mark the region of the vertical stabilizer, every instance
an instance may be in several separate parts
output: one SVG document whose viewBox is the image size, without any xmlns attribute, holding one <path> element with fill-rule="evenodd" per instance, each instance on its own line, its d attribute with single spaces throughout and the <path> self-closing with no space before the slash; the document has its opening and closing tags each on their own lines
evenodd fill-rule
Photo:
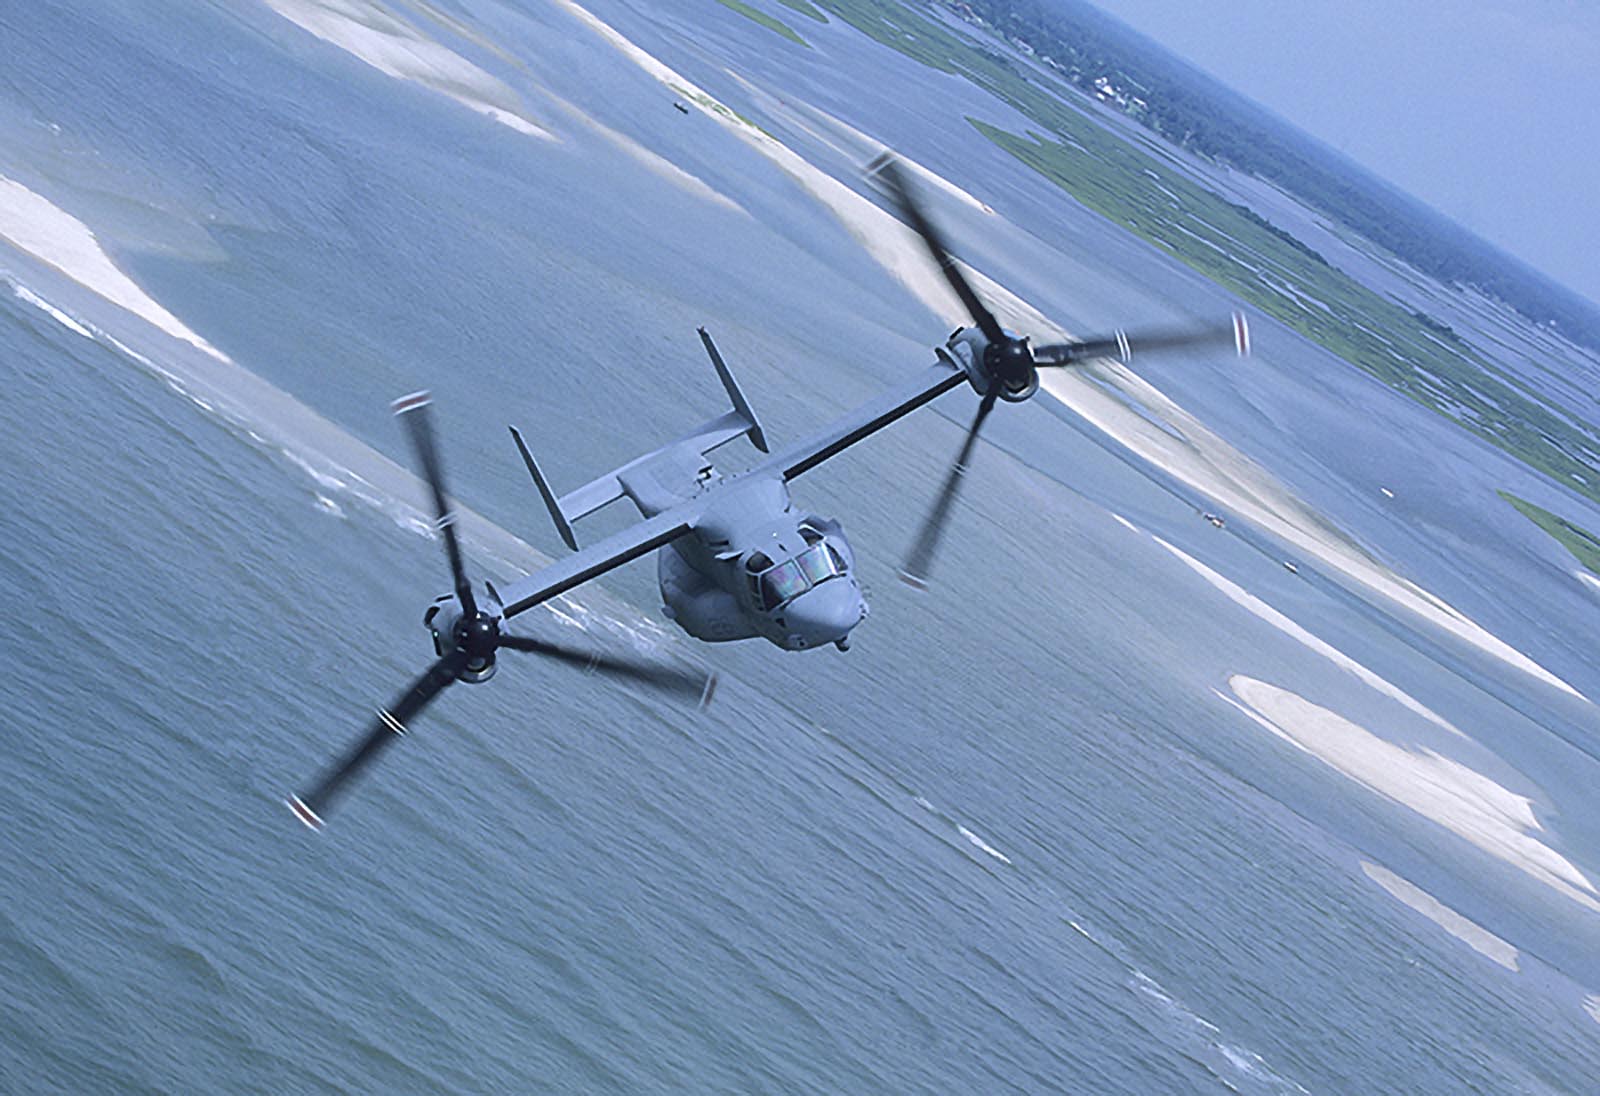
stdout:
<svg viewBox="0 0 1600 1096">
<path fill-rule="evenodd" d="M 572 526 L 516 427 L 511 425 L 510 430 L 526 466 L 551 514 L 553 521 L 564 541 L 575 552 L 578 546 Z"/>
<path fill-rule="evenodd" d="M 698 331 L 721 381 L 738 415 L 747 425 L 744 432 L 754 446 L 763 453 L 769 452 L 762 428 L 751 407 L 719 352 L 706 328 L 702 326 Z"/>
</svg>

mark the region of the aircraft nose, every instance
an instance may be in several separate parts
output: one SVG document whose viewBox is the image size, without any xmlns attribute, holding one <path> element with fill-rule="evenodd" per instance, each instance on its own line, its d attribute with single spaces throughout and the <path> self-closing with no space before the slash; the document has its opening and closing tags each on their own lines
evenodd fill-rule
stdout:
<svg viewBox="0 0 1600 1096">
<path fill-rule="evenodd" d="M 791 646 L 809 648 L 836 642 L 847 637 L 849 632 L 866 615 L 864 602 L 854 582 L 844 576 L 818 585 L 793 600 L 784 613 Z"/>
</svg>

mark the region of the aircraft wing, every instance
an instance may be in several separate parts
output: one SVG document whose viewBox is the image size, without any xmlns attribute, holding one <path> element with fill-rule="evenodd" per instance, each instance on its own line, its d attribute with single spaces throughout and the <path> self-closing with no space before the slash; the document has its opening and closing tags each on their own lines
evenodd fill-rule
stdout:
<svg viewBox="0 0 1600 1096">
<path fill-rule="evenodd" d="M 508 585 L 501 592 L 504 616 L 508 618 L 525 611 L 654 550 L 690 532 L 703 504 L 695 499 L 646 519 Z"/>
<path fill-rule="evenodd" d="M 704 502 L 696 498 L 655 515 L 506 586 L 501 592 L 504 617 L 517 615 L 689 533 L 702 512 Z M 809 438 L 784 449 L 744 475 L 778 474 L 789 481 L 944 393 L 967 382 L 966 374 L 948 361 L 941 360 L 909 380 L 852 411 Z"/>
<path fill-rule="evenodd" d="M 788 481 L 813 468 L 942 394 L 967 382 L 966 373 L 942 358 L 939 362 L 902 384 L 886 391 L 810 437 L 784 449 L 755 469 L 750 474 L 778 472 Z"/>
</svg>

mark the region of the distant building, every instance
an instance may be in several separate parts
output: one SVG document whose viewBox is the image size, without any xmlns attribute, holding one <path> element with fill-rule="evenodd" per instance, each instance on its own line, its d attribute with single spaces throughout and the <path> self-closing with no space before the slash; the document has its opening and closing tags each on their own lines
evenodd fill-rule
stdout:
<svg viewBox="0 0 1600 1096">
<path fill-rule="evenodd" d="M 1093 84 L 1097 98 L 1103 102 L 1113 102 L 1118 106 L 1124 108 L 1128 107 L 1128 99 L 1111 81 L 1107 76 L 1099 76 Z"/>
</svg>

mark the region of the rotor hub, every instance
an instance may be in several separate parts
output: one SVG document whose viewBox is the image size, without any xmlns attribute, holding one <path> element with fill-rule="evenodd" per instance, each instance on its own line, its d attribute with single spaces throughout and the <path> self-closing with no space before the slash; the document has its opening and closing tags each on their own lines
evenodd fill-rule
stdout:
<svg viewBox="0 0 1600 1096">
<path fill-rule="evenodd" d="M 463 651 L 474 661 L 491 659 L 499 644 L 498 619 L 480 611 L 469 617 L 463 616 L 454 627 L 452 637 L 456 647 Z"/>
<path fill-rule="evenodd" d="M 984 353 L 984 366 L 991 377 L 999 382 L 1005 391 L 1016 392 L 1028 388 L 1035 380 L 1035 363 L 1026 339 L 1009 337 L 989 343 Z"/>
</svg>

